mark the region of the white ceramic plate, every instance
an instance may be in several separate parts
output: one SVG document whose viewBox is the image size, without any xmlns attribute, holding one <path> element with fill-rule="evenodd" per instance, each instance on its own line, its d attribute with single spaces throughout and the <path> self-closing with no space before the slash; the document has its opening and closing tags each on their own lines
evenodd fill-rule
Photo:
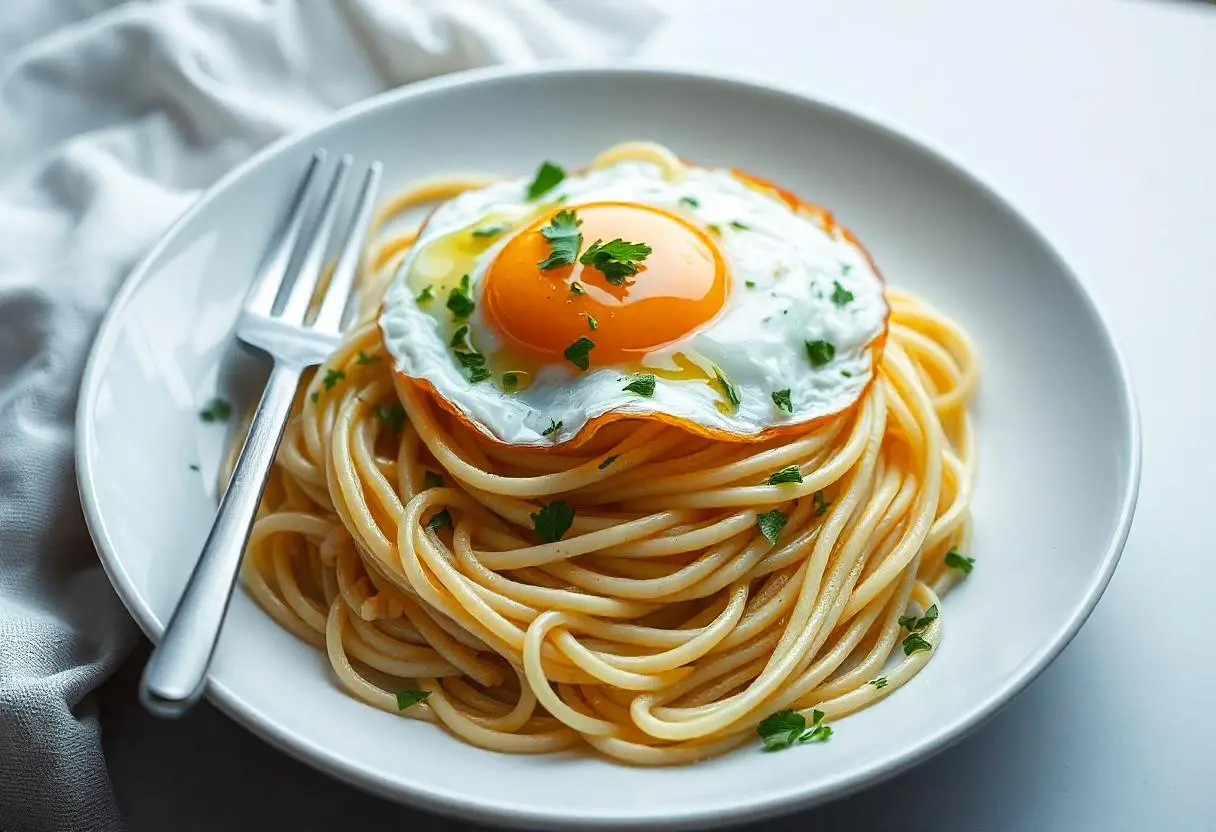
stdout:
<svg viewBox="0 0 1216 832">
<path fill-rule="evenodd" d="M 892 283 L 921 293 L 962 322 L 977 340 L 984 367 L 977 406 L 980 471 L 974 506 L 976 571 L 947 601 L 945 642 L 925 671 L 888 700 L 838 723 L 831 743 L 770 755 L 753 746 L 705 763 L 661 770 L 630 768 L 576 753 L 539 757 L 505 756 L 464 745 L 432 726 L 384 713 L 351 699 L 332 681 L 323 656 L 282 630 L 241 592 L 236 594 L 211 674 L 210 699 L 268 741 L 332 774 L 383 795 L 450 812 L 529 827 L 638 823 L 689 826 L 751 818 L 836 797 L 921 760 L 984 720 L 1032 680 L 1078 631 L 1112 574 L 1131 522 L 1139 470 L 1139 433 L 1126 372 L 1104 324 L 1080 284 L 1044 239 L 991 190 L 937 153 L 875 121 L 760 85 L 663 71 L 559 69 L 529 73 L 479 72 L 416 85 L 370 100 L 310 134 L 278 143 L 228 175 L 180 220 L 133 272 L 101 329 L 86 376 L 78 412 L 78 468 L 81 493 L 96 545 L 118 592 L 144 630 L 156 640 L 179 595 L 212 517 L 223 429 L 201 423 L 195 414 L 218 390 L 239 398 L 256 392 L 257 364 L 241 357 L 230 332 L 244 289 L 313 147 L 385 160 L 388 190 L 429 175 L 472 170 L 523 175 L 547 157 L 575 167 L 614 142 L 645 136 L 707 165 L 738 165 L 826 205 L 863 239 Z"/>
</svg>

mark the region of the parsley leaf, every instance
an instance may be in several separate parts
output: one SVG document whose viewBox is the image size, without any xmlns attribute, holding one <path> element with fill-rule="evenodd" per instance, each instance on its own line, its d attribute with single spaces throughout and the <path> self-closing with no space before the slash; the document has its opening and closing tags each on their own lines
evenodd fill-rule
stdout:
<svg viewBox="0 0 1216 832">
<path fill-rule="evenodd" d="M 762 535 L 771 543 L 776 544 L 781 531 L 787 522 L 786 516 L 778 510 L 775 509 L 770 511 L 757 515 L 757 525 Z"/>
<path fill-rule="evenodd" d="M 701 203 L 697 198 L 690 196 L 683 196 L 678 200 L 678 204 L 682 205 L 686 205 L 693 208 L 699 208 Z"/>
<path fill-rule="evenodd" d="M 975 561 L 975 557 L 968 557 L 963 555 L 959 552 L 958 547 L 953 547 L 946 553 L 944 562 L 947 568 L 956 569 L 968 575 L 972 572 Z"/>
<path fill-rule="evenodd" d="M 436 487 L 443 487 L 445 484 L 445 479 L 439 474 L 429 469 L 425 471 L 424 478 L 424 488 L 428 489 Z"/>
<path fill-rule="evenodd" d="M 841 372 L 841 376 L 845 378 L 852 378 L 853 374 L 850 371 L 846 370 L 842 370 Z"/>
<path fill-rule="evenodd" d="M 819 517 L 826 513 L 832 502 L 824 500 L 823 491 L 817 491 L 812 496 L 814 512 L 814 517 Z"/>
<path fill-rule="evenodd" d="M 806 729 L 806 719 L 802 714 L 790 709 L 783 709 L 767 716 L 757 725 L 757 731 L 763 742 L 766 750 L 779 750 L 787 748 L 794 744 Z"/>
<path fill-rule="evenodd" d="M 565 172 L 560 166 L 550 161 L 544 161 L 537 171 L 533 180 L 528 187 L 526 198 L 530 201 L 535 200 L 555 187 L 565 179 Z"/>
<path fill-rule="evenodd" d="M 905 656 L 910 656 L 917 652 L 932 651 L 932 644 L 929 642 L 918 633 L 912 632 L 902 641 L 902 645 Z"/>
<path fill-rule="evenodd" d="M 829 739 L 833 732 L 831 727 L 823 723 L 824 713 L 817 709 L 812 711 L 811 723 L 808 727 L 806 718 L 799 712 L 787 708 L 770 715 L 759 723 L 757 731 L 764 743 L 765 750 L 774 751 L 789 748 L 795 743 L 822 742 Z"/>
<path fill-rule="evenodd" d="M 415 301 L 419 306 L 427 305 L 434 297 L 433 287 L 429 285 L 421 290 L 415 297 Z"/>
<path fill-rule="evenodd" d="M 487 238 L 496 236 L 507 230 L 510 226 L 506 224 L 499 224 L 497 225 L 486 226 L 475 229 L 471 232 L 471 236 L 475 238 Z"/>
<path fill-rule="evenodd" d="M 808 358 L 813 367 L 819 367 L 828 363 L 834 358 L 836 350 L 834 345 L 829 342 L 823 340 L 805 341 L 805 346 Z"/>
<path fill-rule="evenodd" d="M 462 278 L 460 287 L 451 290 L 445 307 L 458 319 L 469 317 L 475 309 L 475 305 L 469 293 L 469 278 L 467 274 Z"/>
<path fill-rule="evenodd" d="M 582 234 L 577 230 L 582 221 L 573 210 L 561 210 L 554 215 L 549 224 L 541 228 L 540 232 L 550 244 L 551 250 L 550 257 L 538 262 L 539 269 L 546 270 L 573 264 L 576 260 L 582 244 Z"/>
<path fill-rule="evenodd" d="M 599 239 L 588 248 L 578 260 L 584 265 L 592 267 L 600 271 L 608 282 L 614 285 L 623 285 L 628 277 L 636 274 L 639 270 L 637 263 L 646 259 L 652 251 L 648 244 L 627 242 L 618 238 L 606 243 Z"/>
<path fill-rule="evenodd" d="M 539 511 L 530 515 L 537 535 L 543 542 L 550 543 L 560 540 L 571 527 L 575 513 L 574 509 L 568 502 L 558 500 L 547 504 L 542 504 Z"/>
<path fill-rule="evenodd" d="M 455 355 L 465 371 L 465 375 L 471 383 L 476 383 L 490 378 L 491 374 L 486 365 L 486 360 L 483 355 L 476 353 L 456 351 Z"/>
<path fill-rule="evenodd" d="M 410 707 L 426 700 L 430 695 L 430 691 L 416 690 L 411 689 L 396 692 L 396 703 L 399 711 L 404 710 Z"/>
<path fill-rule="evenodd" d="M 715 366 L 714 369 L 716 385 L 727 399 L 731 407 L 732 412 L 738 409 L 741 401 L 737 387 L 724 376 L 719 368 Z"/>
<path fill-rule="evenodd" d="M 572 294 L 578 296 L 586 294 L 585 290 L 582 287 L 577 281 L 573 281 L 570 285 L 570 289 Z"/>
<path fill-rule="evenodd" d="M 750 289 L 755 288 L 757 284 L 754 280 L 745 280 L 745 286 Z"/>
<path fill-rule="evenodd" d="M 455 332 L 450 342 L 450 347 L 459 347 L 466 346 L 466 341 L 469 331 L 469 327 L 466 325 L 461 325 Z"/>
<path fill-rule="evenodd" d="M 587 319 L 589 328 L 592 332 L 598 329 L 598 322 L 593 316 L 588 313 L 579 313 Z"/>
<path fill-rule="evenodd" d="M 838 281 L 834 281 L 834 288 L 831 297 L 832 303 L 838 307 L 842 307 L 854 300 L 854 296 L 852 292 L 845 289 Z"/>
<path fill-rule="evenodd" d="M 199 416 L 202 421 L 210 423 L 218 421 L 226 421 L 231 415 L 232 408 L 229 402 L 217 397 L 211 400 L 204 409 L 199 412 Z"/>
<path fill-rule="evenodd" d="M 898 620 L 899 625 L 910 632 L 917 632 L 921 631 L 933 621 L 938 618 L 939 612 L 937 605 L 933 604 L 927 609 L 922 617 L 913 616 L 901 616 Z"/>
<path fill-rule="evenodd" d="M 382 405 L 375 408 L 374 412 L 376 417 L 387 427 L 395 433 L 399 433 L 403 429 L 405 420 L 405 410 L 399 402 L 387 405 Z"/>
<path fill-rule="evenodd" d="M 507 372 L 502 375 L 502 389 L 506 392 L 514 392 L 518 387 L 519 380 L 518 378 L 518 374 L 514 372 Z"/>
<path fill-rule="evenodd" d="M 768 484 L 773 485 L 796 483 L 802 483 L 803 479 L 799 467 L 794 464 L 773 474 L 768 479 Z"/>
<path fill-rule="evenodd" d="M 876 689 L 881 689 L 888 685 L 888 681 L 886 677 L 879 677 L 867 683 L 872 686 Z"/>
<path fill-rule="evenodd" d="M 721 235 L 721 229 L 719 225 L 715 224 L 710 224 L 706 226 L 710 232 L 716 235 Z"/>
<path fill-rule="evenodd" d="M 326 370 L 322 380 L 322 383 L 326 390 L 331 390 L 337 383 L 345 378 L 345 372 L 338 370 L 331 369 Z"/>
<path fill-rule="evenodd" d="M 309 394 L 309 400 L 314 404 L 319 401 L 319 392 L 315 391 Z"/>
<path fill-rule="evenodd" d="M 381 355 L 367 355 L 361 350 L 359 350 L 356 359 L 356 364 L 361 365 L 368 365 L 378 363 L 383 360 Z"/>
<path fill-rule="evenodd" d="M 544 430 L 541 435 L 544 436 L 556 435 L 556 433 L 560 431 L 563 425 L 564 424 L 560 421 L 551 420 L 549 427 Z"/>
<path fill-rule="evenodd" d="M 778 391 L 774 391 L 771 396 L 775 406 L 780 410 L 786 413 L 793 414 L 793 408 L 791 398 L 791 389 L 785 389 Z"/>
<path fill-rule="evenodd" d="M 644 373 L 633 376 L 631 381 L 622 390 L 634 393 L 644 397 L 652 397 L 654 393 L 656 385 L 656 377 L 652 374 Z"/>
<path fill-rule="evenodd" d="M 749 230 L 749 226 L 741 222 L 733 219 L 730 223 L 731 227 L 737 230 Z"/>
<path fill-rule="evenodd" d="M 618 455 L 611 455 L 606 458 L 599 464 L 598 469 L 603 470 L 605 469 L 618 459 Z"/>
<path fill-rule="evenodd" d="M 451 516 L 449 510 L 444 509 L 431 517 L 427 524 L 427 528 L 434 531 L 444 527 L 450 527 L 453 525 Z"/>
<path fill-rule="evenodd" d="M 589 356 L 590 350 L 596 345 L 589 338 L 581 337 L 565 349 L 563 353 L 564 357 L 579 369 L 585 371 L 589 368 Z"/>
</svg>

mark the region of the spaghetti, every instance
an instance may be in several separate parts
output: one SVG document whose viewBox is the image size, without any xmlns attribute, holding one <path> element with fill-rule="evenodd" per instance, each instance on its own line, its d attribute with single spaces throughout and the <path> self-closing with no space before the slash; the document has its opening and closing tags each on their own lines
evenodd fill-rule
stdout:
<svg viewBox="0 0 1216 832">
<path fill-rule="evenodd" d="M 490 442 L 394 373 L 373 314 L 384 287 L 414 239 L 412 233 L 392 235 L 369 255 L 362 274 L 364 309 L 339 348 L 300 391 L 247 548 L 242 577 L 251 596 L 282 626 L 325 651 L 338 680 L 356 697 L 391 713 L 438 723 L 457 737 L 482 748 L 515 753 L 549 752 L 586 744 L 610 758 L 634 764 L 676 764 L 713 756 L 753 739 L 758 721 L 785 708 L 835 719 L 875 703 L 907 683 L 930 659 L 943 637 L 939 600 L 963 573 L 945 563 L 970 545 L 969 504 L 975 452 L 967 403 L 978 373 L 967 334 L 920 299 L 888 288 L 891 325 L 874 381 L 853 407 L 798 434 L 745 445 L 706 438 L 657 422 L 608 423 L 581 447 L 539 453 Z M 382 222 L 484 182 L 468 179 L 427 183 L 396 197 L 381 214 Z M 578 508 L 568 536 L 551 544 L 534 542 L 531 515 L 558 497 Z M 786 521 L 776 545 L 757 529 L 757 517 L 778 508 Z M 766 485 L 770 473 L 797 465 L 802 482 Z M 608 470 L 590 463 L 606 454 L 631 462 Z"/>
</svg>

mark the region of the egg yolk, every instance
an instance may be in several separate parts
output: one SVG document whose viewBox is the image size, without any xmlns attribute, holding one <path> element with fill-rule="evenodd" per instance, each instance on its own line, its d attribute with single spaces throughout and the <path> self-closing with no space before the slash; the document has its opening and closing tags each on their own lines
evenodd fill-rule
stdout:
<svg viewBox="0 0 1216 832">
<path fill-rule="evenodd" d="M 629 362 L 685 336 L 712 319 L 723 307 L 727 292 L 725 266 L 716 246 L 704 232 L 659 208 L 624 202 L 600 202 L 573 207 L 582 223 L 580 255 L 597 241 L 621 240 L 649 245 L 651 253 L 637 264 L 638 272 L 616 285 L 595 267 L 578 263 L 543 270 L 539 264 L 550 256 L 553 247 L 540 230 L 550 222 L 555 210 L 520 232 L 503 247 L 483 277 L 482 309 L 489 323 L 507 343 L 549 362 L 562 362 L 565 349 L 585 336 L 595 343 L 589 354 L 591 367 Z"/>
</svg>

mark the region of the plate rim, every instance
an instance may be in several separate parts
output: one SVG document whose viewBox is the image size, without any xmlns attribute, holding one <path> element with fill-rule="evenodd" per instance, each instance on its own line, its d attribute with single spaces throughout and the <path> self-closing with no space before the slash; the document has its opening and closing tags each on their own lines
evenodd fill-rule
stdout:
<svg viewBox="0 0 1216 832">
<path fill-rule="evenodd" d="M 281 726 L 274 718 L 251 707 L 227 686 L 208 680 L 206 696 L 217 708 L 275 748 L 346 783 L 385 798 L 447 815 L 520 827 L 560 829 L 618 826 L 677 829 L 755 820 L 839 799 L 907 770 L 969 735 L 1025 690 L 1071 642 L 1101 599 L 1121 558 L 1134 517 L 1142 470 L 1142 431 L 1139 410 L 1126 359 L 1102 310 L 1071 264 L 1009 194 L 959 160 L 958 155 L 892 117 L 868 107 L 837 101 L 755 73 L 709 71 L 637 61 L 613 67 L 573 59 L 532 66 L 494 66 L 461 71 L 404 85 L 349 105 L 309 128 L 280 137 L 228 171 L 201 194 L 159 237 L 127 274 L 99 324 L 81 380 L 75 412 L 74 453 L 77 487 L 86 523 L 105 574 L 127 610 L 151 641 L 158 642 L 163 630 L 147 607 L 141 604 L 110 536 L 96 497 L 95 476 L 88 449 L 95 444 L 94 417 L 97 392 L 125 310 L 170 241 L 232 183 L 273 156 L 312 139 L 319 132 L 363 114 L 450 89 L 514 79 L 568 75 L 588 75 L 633 80 L 652 78 L 688 83 L 710 83 L 777 99 L 789 107 L 814 107 L 912 148 L 968 182 L 1009 215 L 1056 262 L 1093 319 L 1117 376 L 1125 422 L 1126 486 L 1120 498 L 1118 517 L 1109 534 L 1099 569 L 1062 627 L 978 705 L 912 745 L 889 752 L 848 775 L 817 785 L 774 792 L 731 806 L 661 815 L 623 811 L 577 815 L 484 802 L 470 803 L 465 795 L 443 789 L 400 784 Z"/>
</svg>

